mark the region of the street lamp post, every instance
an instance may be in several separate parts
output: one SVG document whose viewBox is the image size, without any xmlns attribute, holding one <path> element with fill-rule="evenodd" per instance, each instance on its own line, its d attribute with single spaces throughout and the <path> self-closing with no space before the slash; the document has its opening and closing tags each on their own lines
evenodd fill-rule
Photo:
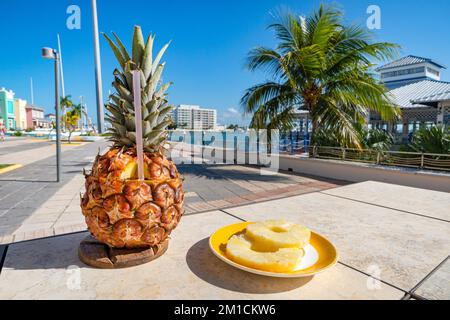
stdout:
<svg viewBox="0 0 450 320">
<path fill-rule="evenodd" d="M 61 143 L 60 130 L 61 132 L 60 123 L 60 95 L 59 90 L 60 86 L 59 71 L 59 55 L 57 51 L 51 48 L 42 48 L 42 57 L 45 59 L 50 59 L 55 60 L 55 96 L 56 130 L 56 154 L 57 176 L 57 182 L 60 182 L 61 174 Z"/>
<path fill-rule="evenodd" d="M 97 7 L 96 0 L 92 0 L 92 10 L 93 28 L 94 46 L 95 68 L 96 85 L 97 119 L 97 127 L 99 133 L 104 133 L 104 120 L 103 101 L 101 69 L 100 53 L 99 36 L 98 26 Z"/>
</svg>

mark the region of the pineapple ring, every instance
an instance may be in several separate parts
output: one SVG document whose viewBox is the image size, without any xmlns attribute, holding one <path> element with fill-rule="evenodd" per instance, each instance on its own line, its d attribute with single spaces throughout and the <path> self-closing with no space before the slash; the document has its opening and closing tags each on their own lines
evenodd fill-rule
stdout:
<svg viewBox="0 0 450 320">
<path fill-rule="evenodd" d="M 246 229 L 246 235 L 253 243 L 253 249 L 260 251 L 275 251 L 281 248 L 303 248 L 309 243 L 311 234 L 309 229 L 300 225 L 282 220 L 278 221 L 270 220 L 268 221 L 258 222 L 248 225 Z"/>
<path fill-rule="evenodd" d="M 228 240 L 226 247 L 226 252 L 228 257 L 235 262 L 248 267 L 265 271 L 274 272 L 289 272 L 294 270 L 298 265 L 304 255 L 304 250 L 299 248 L 282 248 L 274 252 L 260 252 L 256 251 L 252 248 L 253 244 L 242 235 L 235 235 Z"/>
</svg>

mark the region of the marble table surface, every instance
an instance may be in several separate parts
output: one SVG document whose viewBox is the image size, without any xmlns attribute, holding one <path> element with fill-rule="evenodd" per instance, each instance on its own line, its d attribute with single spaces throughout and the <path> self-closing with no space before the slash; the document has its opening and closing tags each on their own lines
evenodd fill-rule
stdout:
<svg viewBox="0 0 450 320">
<path fill-rule="evenodd" d="M 419 201 L 411 208 L 405 205 L 396 204 L 392 194 L 383 202 L 382 192 L 397 193 L 397 199 L 403 199 L 410 194 L 417 194 L 417 189 L 367 182 L 339 188 L 331 194 L 319 192 L 221 210 L 185 216 L 171 238 L 168 251 L 160 258 L 147 264 L 126 269 L 102 270 L 89 267 L 80 262 L 77 255 L 78 244 L 86 236 L 84 232 L 12 244 L 7 247 L 6 257 L 0 275 L 0 299 L 262 299 L 401 299 L 412 294 L 413 298 L 440 299 L 449 299 L 450 268 L 447 259 L 450 252 L 450 225 L 444 213 L 437 213 L 424 203 L 421 210 Z M 294 279 L 269 278 L 248 273 L 234 268 L 221 261 L 212 254 L 208 245 L 208 237 L 220 227 L 244 220 L 252 221 L 264 219 L 285 219 L 304 224 L 328 237 L 337 247 L 340 255 L 339 262 L 335 267 L 313 277 Z M 432 199 L 440 201 L 433 209 L 440 210 L 450 199 L 450 194 L 424 190 L 428 196 L 423 200 Z M 374 203 L 364 193 L 369 192 L 374 195 Z"/>
</svg>

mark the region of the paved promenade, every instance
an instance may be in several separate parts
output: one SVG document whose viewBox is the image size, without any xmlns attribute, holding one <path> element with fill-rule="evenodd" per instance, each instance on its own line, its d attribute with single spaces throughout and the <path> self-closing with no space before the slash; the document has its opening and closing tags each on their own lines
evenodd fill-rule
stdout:
<svg viewBox="0 0 450 320">
<path fill-rule="evenodd" d="M 81 173 L 83 168 L 90 168 L 97 152 L 106 149 L 108 145 L 106 141 L 91 143 L 63 145 L 63 174 L 61 183 L 55 183 L 55 143 L 35 139 L 12 138 L 0 146 L 0 163 L 21 163 L 23 167 L 0 175 L 0 243 L 9 243 L 85 230 L 86 226 L 79 205 L 79 194 L 84 191 L 84 178 Z M 273 176 L 261 176 L 259 169 L 233 165 L 180 165 L 179 169 L 185 177 L 186 215 L 246 204 L 329 189 L 345 183 L 341 181 L 334 181 L 284 173 Z"/>
<path fill-rule="evenodd" d="M 79 217 L 79 193 L 83 183 L 82 168 L 90 165 L 98 151 L 106 146 L 106 142 L 66 145 L 62 145 L 62 178 L 60 183 L 55 183 L 56 175 L 55 144 L 47 141 L 41 141 L 34 139 L 12 139 L 4 144 L 0 144 L 0 163 L 14 163 L 23 164 L 21 168 L 0 175 L 0 243 L 17 241 L 79 230 L 79 229 L 71 227 L 82 222 L 83 217 Z"/>
</svg>

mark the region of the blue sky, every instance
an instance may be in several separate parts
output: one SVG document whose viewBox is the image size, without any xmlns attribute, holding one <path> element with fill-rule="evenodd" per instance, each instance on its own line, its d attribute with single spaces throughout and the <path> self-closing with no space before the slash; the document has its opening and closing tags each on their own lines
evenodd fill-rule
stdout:
<svg viewBox="0 0 450 320">
<path fill-rule="evenodd" d="M 164 80 L 174 82 L 169 99 L 172 104 L 198 104 L 205 107 L 218 109 L 220 123 L 245 123 L 240 110 L 239 101 L 245 89 L 265 79 L 265 74 L 252 74 L 244 68 L 245 57 L 250 49 L 259 45 L 274 46 L 273 34 L 265 28 L 273 21 L 270 14 L 280 7 L 288 7 L 300 14 L 308 14 L 322 2 L 331 1 L 307 0 L 182 0 L 160 1 L 136 0 L 98 0 L 99 30 L 108 33 L 115 31 L 126 44 L 130 43 L 133 26 L 139 24 L 145 33 L 155 32 L 157 49 L 172 39 L 171 45 L 165 57 L 167 63 Z M 2 33 L 2 45 L 0 49 L 0 86 L 16 91 L 16 96 L 30 100 L 29 78 L 34 77 L 35 104 L 42 106 L 49 112 L 53 109 L 53 82 L 52 63 L 40 58 L 40 48 L 44 46 L 57 46 L 56 34 L 61 33 L 66 90 L 76 101 L 83 95 L 88 105 L 91 117 L 95 118 L 95 88 L 90 0 L 3 0 L 0 15 L 0 29 Z M 368 15 L 365 10 L 372 3 L 381 7 L 382 28 L 374 32 L 378 40 L 394 42 L 402 45 L 402 55 L 412 54 L 432 58 L 450 67 L 450 21 L 447 16 L 450 11 L 450 0 L 342 0 L 333 2 L 343 10 L 347 21 L 365 24 Z M 104 94 L 106 100 L 116 61 L 102 37 L 101 42 Z M 81 8 L 81 30 L 68 30 L 66 26 L 66 8 L 73 3 Z M 445 70 L 443 80 L 450 81 L 450 70 Z"/>
</svg>

